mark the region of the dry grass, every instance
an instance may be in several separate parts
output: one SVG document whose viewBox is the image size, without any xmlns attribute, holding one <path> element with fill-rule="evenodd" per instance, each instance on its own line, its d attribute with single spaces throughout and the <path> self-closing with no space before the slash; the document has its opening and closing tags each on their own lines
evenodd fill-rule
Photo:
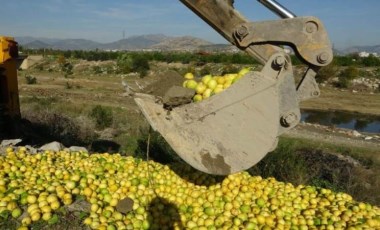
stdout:
<svg viewBox="0 0 380 230">
<path fill-rule="evenodd" d="M 353 112 L 376 115 L 380 115 L 380 93 L 374 94 L 363 92 L 354 93 L 349 90 L 342 91 L 334 88 L 329 87 L 321 88 L 321 96 L 318 98 L 302 102 L 300 107 L 304 109 L 329 110 L 337 110 Z"/>
</svg>

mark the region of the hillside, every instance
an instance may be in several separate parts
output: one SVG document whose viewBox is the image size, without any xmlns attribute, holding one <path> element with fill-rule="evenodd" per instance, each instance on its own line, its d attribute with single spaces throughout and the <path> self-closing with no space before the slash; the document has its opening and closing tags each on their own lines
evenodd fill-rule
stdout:
<svg viewBox="0 0 380 230">
<path fill-rule="evenodd" d="M 51 45 L 46 43 L 39 40 L 34 40 L 30 42 L 29 42 L 22 46 L 28 47 L 30 49 L 39 49 L 48 48 L 52 48 L 52 46 Z"/>
<path fill-rule="evenodd" d="M 170 37 L 160 34 L 154 34 L 152 35 L 148 35 L 134 36 L 124 39 L 119 40 L 111 43 L 103 44 L 102 47 L 103 49 L 114 50 L 134 50 L 145 49 L 149 48 L 154 45 L 158 44 L 166 40 L 171 39 Z"/>
<path fill-rule="evenodd" d="M 376 45 L 374 46 L 356 46 L 350 47 L 344 50 L 343 49 L 343 53 L 347 54 L 352 53 L 365 52 L 372 53 L 376 53 L 380 54 L 380 45 Z"/>
<path fill-rule="evenodd" d="M 152 34 L 148 35 L 132 36 L 128 38 L 108 43 L 100 43 L 84 39 L 53 39 L 26 37 L 20 37 L 15 39 L 19 42 L 19 44 L 27 48 L 35 49 L 46 48 L 50 48 L 62 50 L 93 50 L 97 49 L 106 50 L 141 50 L 145 49 L 166 50 L 194 50 L 206 45 L 212 45 L 213 43 L 202 39 L 190 36 L 176 37 L 172 37 L 161 34 Z"/>
<path fill-rule="evenodd" d="M 150 48 L 160 50 L 192 50 L 197 49 L 202 46 L 211 45 L 212 43 L 202 39 L 194 37 L 189 36 L 186 36 L 182 37 L 178 37 L 170 38 L 166 39 L 159 43 L 151 46 Z"/>
<path fill-rule="evenodd" d="M 90 40 L 82 39 L 63 39 L 65 40 L 61 40 L 52 44 L 52 47 L 55 49 L 66 50 L 93 50 L 99 48 L 101 45 L 101 43 L 98 43 Z"/>
<path fill-rule="evenodd" d="M 33 49 L 48 48 L 63 50 L 93 50 L 97 49 L 104 50 L 142 50 L 147 49 L 167 51 L 191 51 L 199 49 L 214 52 L 214 51 L 221 52 L 232 52 L 235 50 L 234 46 L 227 44 L 215 44 L 203 39 L 191 36 L 185 36 L 175 37 L 162 34 L 150 34 L 144 35 L 133 36 L 113 42 L 105 43 L 101 43 L 86 39 L 62 39 L 34 37 L 27 36 L 23 37 L 15 37 L 19 44 L 27 48 Z M 376 45 L 372 46 L 354 46 L 339 50 L 334 49 L 334 53 L 340 55 L 362 52 L 375 53 L 380 54 L 380 45 Z"/>
</svg>

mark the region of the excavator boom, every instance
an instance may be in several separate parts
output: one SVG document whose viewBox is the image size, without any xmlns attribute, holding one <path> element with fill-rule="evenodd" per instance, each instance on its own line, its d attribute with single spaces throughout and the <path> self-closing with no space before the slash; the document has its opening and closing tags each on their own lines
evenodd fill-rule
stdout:
<svg viewBox="0 0 380 230">
<path fill-rule="evenodd" d="M 233 6 L 233 1 L 227 0 L 215 0 L 211 1 L 197 0 L 180 0 L 231 43 L 252 56 L 264 65 L 263 69 L 259 72 L 252 71 L 223 92 L 198 103 L 192 103 L 166 110 L 156 97 L 151 95 L 139 94 L 135 95 L 135 101 L 152 127 L 161 134 L 181 158 L 197 169 L 210 174 L 225 175 L 230 174 L 250 168 L 276 147 L 279 136 L 297 125 L 300 120 L 299 101 L 319 96 L 318 86 L 314 78 L 319 68 L 330 63 L 333 58 L 331 44 L 323 25 L 316 17 L 297 17 L 274 0 L 259 0 L 267 7 L 283 18 L 279 20 L 256 22 L 248 22 Z M 292 47 L 299 59 L 309 66 L 302 79 L 296 87 L 290 56 L 283 51 L 283 45 Z"/>
</svg>

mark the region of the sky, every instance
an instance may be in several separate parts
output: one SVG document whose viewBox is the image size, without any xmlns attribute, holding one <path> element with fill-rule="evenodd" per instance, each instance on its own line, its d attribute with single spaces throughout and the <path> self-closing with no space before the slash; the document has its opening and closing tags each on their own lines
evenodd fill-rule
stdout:
<svg viewBox="0 0 380 230">
<path fill-rule="evenodd" d="M 26 36 L 53 38 L 82 38 L 104 43 L 111 42 L 134 35 L 153 34 L 163 34 L 171 36 L 181 36 L 188 35 L 198 37 L 216 43 L 226 43 L 224 39 L 186 7 L 178 0 L 53 0 L 13 0 L 11 1 L 2 1 L 0 9 L 0 34 L 17 37 Z M 360 45 L 380 45 L 380 0 L 277 0 L 298 16 L 315 16 L 321 19 L 324 24 L 335 47 L 339 49 Z M 277 19 L 279 18 L 255 0 L 235 0 L 235 7 L 247 18 L 252 21 L 257 21 Z"/>
</svg>

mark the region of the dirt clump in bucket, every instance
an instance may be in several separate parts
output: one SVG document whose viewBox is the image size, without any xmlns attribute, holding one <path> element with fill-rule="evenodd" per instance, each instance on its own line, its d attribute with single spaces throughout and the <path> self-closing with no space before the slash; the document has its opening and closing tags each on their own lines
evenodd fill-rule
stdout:
<svg viewBox="0 0 380 230">
<path fill-rule="evenodd" d="M 168 70 L 155 76 L 156 80 L 149 85 L 145 88 L 143 93 L 149 94 L 161 97 L 164 97 L 165 95 L 171 87 L 176 86 L 182 86 L 184 79 L 178 72 L 170 70 Z"/>
<path fill-rule="evenodd" d="M 191 103 L 192 99 L 195 94 L 194 90 L 182 87 L 184 79 L 180 74 L 174 71 L 166 71 L 155 76 L 156 80 L 145 88 L 144 93 L 145 93 L 157 96 L 161 98 L 165 108 L 169 110 L 175 107 L 186 104 Z"/>
</svg>

